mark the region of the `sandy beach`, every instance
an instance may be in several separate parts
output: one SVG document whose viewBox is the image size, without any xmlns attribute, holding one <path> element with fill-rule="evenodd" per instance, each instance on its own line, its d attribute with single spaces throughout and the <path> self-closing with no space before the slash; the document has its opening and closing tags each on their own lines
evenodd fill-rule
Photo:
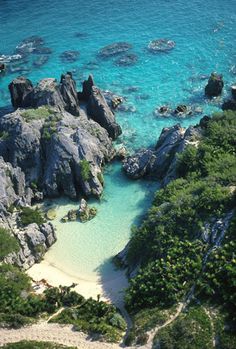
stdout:
<svg viewBox="0 0 236 349">
<path fill-rule="evenodd" d="M 123 290 L 128 286 L 128 282 L 124 272 L 122 271 L 116 271 L 114 274 L 114 279 L 105 282 L 101 282 L 98 277 L 98 279 L 94 281 L 86 280 L 77 276 L 71 275 L 61 270 L 44 259 L 43 261 L 38 264 L 33 265 L 27 272 L 27 273 L 33 280 L 37 282 L 43 279 L 47 281 L 49 285 L 56 286 L 62 285 L 65 286 L 69 286 L 73 283 L 76 283 L 78 285 L 73 289 L 82 295 L 87 298 L 91 297 L 97 300 L 97 296 L 100 295 L 100 299 L 106 301 L 114 303 L 118 306 L 122 306 L 123 302 Z"/>
</svg>

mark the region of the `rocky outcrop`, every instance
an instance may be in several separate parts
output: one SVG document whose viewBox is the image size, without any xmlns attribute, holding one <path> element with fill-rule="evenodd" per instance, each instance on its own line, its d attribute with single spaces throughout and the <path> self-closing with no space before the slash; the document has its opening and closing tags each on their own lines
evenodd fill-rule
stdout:
<svg viewBox="0 0 236 349">
<path fill-rule="evenodd" d="M 113 113 L 107 103 L 103 95 L 100 90 L 95 85 L 94 87 L 93 85 L 91 94 L 89 99 L 87 108 L 88 114 L 92 119 L 98 123 L 104 128 L 106 129 L 109 135 L 112 139 L 116 139 L 122 132 L 120 126 L 116 123 L 114 114 Z"/>
<path fill-rule="evenodd" d="M 236 110 L 236 100 L 232 99 L 230 100 L 228 100 L 223 103 L 222 108 L 224 110 Z"/>
<path fill-rule="evenodd" d="M 176 177 L 176 170 L 177 154 L 183 151 L 187 144 L 193 144 L 200 135 L 200 129 L 191 127 L 186 130 L 178 124 L 169 128 L 164 128 L 154 149 L 142 149 L 135 154 L 126 158 L 124 162 L 123 167 L 128 176 L 132 178 L 140 178 L 145 176 L 149 176 L 163 181 L 164 186 L 171 180 Z"/>
<path fill-rule="evenodd" d="M 51 223 L 46 223 L 39 226 L 37 224 L 33 223 L 21 230 L 17 229 L 14 230 L 14 234 L 19 242 L 20 248 L 19 252 L 10 254 L 5 258 L 5 262 L 19 266 L 20 268 L 27 269 L 35 263 L 39 262 L 42 258 L 44 254 L 48 249 L 56 240 L 55 231 Z"/>
<path fill-rule="evenodd" d="M 63 193 L 71 198 L 75 198 L 80 192 L 87 196 L 91 195 L 100 196 L 103 190 L 103 187 L 99 179 L 104 163 L 112 159 L 115 155 L 111 140 L 108 135 L 106 130 L 97 123 L 92 120 L 88 120 L 85 112 L 78 119 L 66 112 L 61 113 L 57 112 L 49 112 L 48 116 L 31 120 L 29 111 L 18 110 L 13 113 L 3 116 L 0 120 L 0 130 L 8 130 L 8 137 L 4 141 L 0 141 L 0 148 L 2 155 L 6 161 L 10 162 L 14 167 L 19 166 L 26 175 L 26 184 L 37 183 L 46 196 L 51 197 L 56 197 Z"/>
<path fill-rule="evenodd" d="M 72 115 L 79 115 L 79 104 L 77 94 L 75 81 L 73 79 L 71 73 L 66 74 L 61 76 L 61 81 L 59 85 L 57 80 L 53 78 L 49 78 L 41 80 L 34 88 L 31 81 L 23 77 L 16 78 L 10 83 L 9 88 L 11 96 L 12 104 L 15 108 L 21 107 L 24 108 L 37 108 L 45 105 L 54 107 L 61 111 L 65 110 L 69 111 Z"/>
<path fill-rule="evenodd" d="M 78 96 L 77 94 L 75 81 L 73 80 L 71 72 L 66 74 L 61 75 L 60 87 L 60 91 L 63 99 L 66 105 L 64 109 L 73 115 L 78 115 L 80 114 L 79 109 L 79 103 Z"/>
<path fill-rule="evenodd" d="M 6 209 L 13 205 L 18 205 L 22 206 L 23 205 L 30 204 L 33 194 L 30 189 L 26 187 L 25 180 L 25 175 L 19 167 L 13 167 L 10 163 L 3 161 L 5 160 L 0 156 L 0 210 L 4 208 Z"/>
<path fill-rule="evenodd" d="M 14 108 L 23 107 L 24 107 L 25 102 L 24 102 L 27 95 L 33 90 L 33 86 L 32 82 L 24 77 L 19 77 L 15 79 L 9 84 L 9 89 L 11 97 L 11 101 Z"/>
<path fill-rule="evenodd" d="M 211 97 L 215 97 L 221 95 L 224 86 L 223 77 L 223 76 L 216 73 L 212 73 L 205 88 L 205 95 Z"/>
<path fill-rule="evenodd" d="M 92 87 L 95 86 L 94 80 L 92 75 L 89 75 L 88 79 L 83 82 L 82 87 L 82 92 L 78 92 L 79 101 L 80 100 L 87 102 L 88 102 L 89 99 L 92 93 Z"/>
</svg>

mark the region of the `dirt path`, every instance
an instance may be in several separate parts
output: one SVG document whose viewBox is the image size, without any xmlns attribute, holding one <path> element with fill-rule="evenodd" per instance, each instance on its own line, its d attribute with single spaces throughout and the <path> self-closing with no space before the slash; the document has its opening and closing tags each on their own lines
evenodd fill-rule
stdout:
<svg viewBox="0 0 236 349">
<path fill-rule="evenodd" d="M 118 344 L 112 344 L 101 342 L 94 342 L 89 340 L 86 334 L 84 334 L 81 332 L 77 332 L 72 330 L 72 326 L 69 325 L 49 324 L 45 322 L 40 324 L 37 324 L 19 329 L 14 330 L 0 329 L 0 346 L 3 346 L 4 344 L 16 342 L 23 340 L 31 340 L 40 341 L 53 342 L 67 346 L 74 346 L 80 349 L 116 349 L 120 348 Z"/>
</svg>

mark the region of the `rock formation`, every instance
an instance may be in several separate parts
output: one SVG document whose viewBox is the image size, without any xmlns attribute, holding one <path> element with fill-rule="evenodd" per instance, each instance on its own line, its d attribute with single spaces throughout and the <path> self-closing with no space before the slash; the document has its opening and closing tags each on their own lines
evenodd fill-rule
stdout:
<svg viewBox="0 0 236 349">
<path fill-rule="evenodd" d="M 61 81 L 59 85 L 55 79 L 51 78 L 44 79 L 39 82 L 34 88 L 31 81 L 23 77 L 16 78 L 9 84 L 9 88 L 11 96 L 12 104 L 15 108 L 21 107 L 24 108 L 37 108 L 40 106 L 44 106 L 46 105 L 54 107 L 61 111 L 66 110 L 75 115 L 79 115 L 79 106 L 77 94 L 75 81 L 73 79 L 71 73 L 66 74 L 61 76 Z"/>
<path fill-rule="evenodd" d="M 163 129 L 158 141 L 154 150 L 150 149 L 142 149 L 133 155 L 126 158 L 124 162 L 123 167 L 128 176 L 132 178 L 140 178 L 145 176 L 149 176 L 163 181 L 165 185 L 176 176 L 176 168 L 177 154 L 183 151 L 187 144 L 195 142 L 196 138 L 200 136 L 200 129 L 189 127 L 187 130 L 178 125 Z"/>
<path fill-rule="evenodd" d="M 122 132 L 120 126 L 116 123 L 114 115 L 107 103 L 101 91 L 95 86 L 94 87 L 93 85 L 91 94 L 89 99 L 87 108 L 89 116 L 91 116 L 93 120 L 100 124 L 102 127 L 106 129 L 109 135 L 112 139 L 116 139 Z"/>
<path fill-rule="evenodd" d="M 212 73 L 205 88 L 205 95 L 211 97 L 219 96 L 222 92 L 224 86 L 223 77 L 223 76 L 216 73 Z"/>
</svg>

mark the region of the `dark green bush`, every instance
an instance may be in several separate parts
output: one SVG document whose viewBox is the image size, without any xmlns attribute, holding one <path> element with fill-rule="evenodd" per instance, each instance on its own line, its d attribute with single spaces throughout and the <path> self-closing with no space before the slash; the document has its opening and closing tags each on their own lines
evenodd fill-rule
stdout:
<svg viewBox="0 0 236 349">
<path fill-rule="evenodd" d="M 19 244 L 16 238 L 10 235 L 9 231 L 8 231 L 5 229 L 0 227 L 0 260 L 1 262 L 4 258 L 6 256 L 10 253 L 13 252 L 17 252 L 19 249 Z"/>
<path fill-rule="evenodd" d="M 21 210 L 20 216 L 20 220 L 23 225 L 25 226 L 30 224 L 35 223 L 39 225 L 45 223 L 45 219 L 42 212 L 38 209 L 33 209 L 29 207 L 23 207 Z"/>
</svg>

